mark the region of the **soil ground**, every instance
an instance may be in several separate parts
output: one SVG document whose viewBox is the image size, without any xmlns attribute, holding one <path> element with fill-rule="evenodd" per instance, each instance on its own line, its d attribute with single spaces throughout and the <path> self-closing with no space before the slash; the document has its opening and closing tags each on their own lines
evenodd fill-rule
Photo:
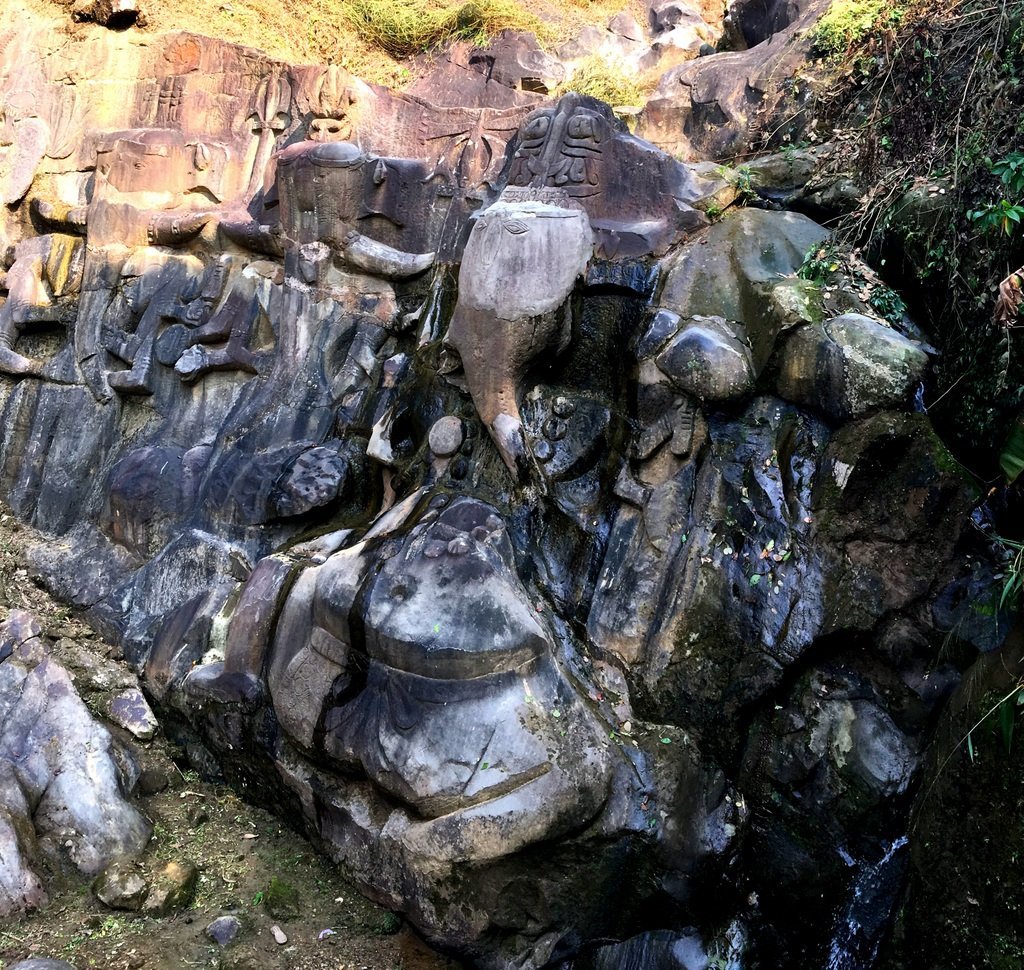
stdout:
<svg viewBox="0 0 1024 970">
<path fill-rule="evenodd" d="M 399 918 L 363 897 L 342 868 L 317 853 L 311 844 L 274 816 L 245 804 L 231 789 L 206 782 L 186 767 L 181 753 L 161 735 L 144 745 L 108 723 L 108 729 L 131 749 L 142 767 L 167 788 L 135 800 L 153 823 L 155 833 L 143 858 L 150 865 L 172 860 L 191 860 L 200 870 L 197 892 L 190 907 L 160 919 L 108 909 L 93 896 L 87 879 L 52 862 L 46 876 L 51 903 L 41 911 L 0 922 L 0 970 L 28 956 L 61 958 L 82 970 L 90 966 L 107 970 L 177 970 L 188 966 L 229 970 L 456 970 L 460 965 L 430 950 Z M 115 661 L 120 652 L 102 641 L 68 609 L 58 605 L 34 583 L 24 564 L 24 547 L 36 537 L 0 506 L 0 621 L 14 608 L 28 609 L 38 616 L 56 655 L 73 673 L 86 703 L 95 710 L 100 706 L 81 672 L 83 652 Z M 235 942 L 223 949 L 206 936 L 205 929 L 216 916 L 237 915 L 244 927 Z M 292 917 L 275 907 L 269 890 L 272 879 L 294 890 Z M 286 933 L 288 943 L 278 945 L 270 929 L 276 924 Z"/>
</svg>

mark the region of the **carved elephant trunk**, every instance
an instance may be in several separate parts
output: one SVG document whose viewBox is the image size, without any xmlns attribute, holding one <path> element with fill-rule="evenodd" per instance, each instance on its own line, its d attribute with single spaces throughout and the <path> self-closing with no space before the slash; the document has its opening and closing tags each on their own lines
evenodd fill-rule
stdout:
<svg viewBox="0 0 1024 970">
<path fill-rule="evenodd" d="M 576 281 L 585 270 L 592 251 L 592 232 L 585 212 L 533 202 L 493 205 L 476 223 L 467 244 L 459 276 L 459 296 L 447 340 L 460 353 L 474 405 L 514 477 L 524 480 L 530 461 L 519 409 L 520 385 L 529 366 L 541 353 L 563 350 L 572 335 L 568 301 Z"/>
</svg>

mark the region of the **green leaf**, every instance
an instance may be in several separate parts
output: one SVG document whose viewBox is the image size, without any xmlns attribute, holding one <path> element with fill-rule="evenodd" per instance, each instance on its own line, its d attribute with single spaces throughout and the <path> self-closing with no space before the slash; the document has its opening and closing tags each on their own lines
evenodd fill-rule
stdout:
<svg viewBox="0 0 1024 970">
<path fill-rule="evenodd" d="M 759 574 L 755 574 L 750 577 L 749 582 L 750 586 L 756 586 L 761 582 L 761 577 Z"/>
<path fill-rule="evenodd" d="M 671 744 L 673 740 L 669 737 L 663 737 L 659 740 L 664 744 Z"/>
<path fill-rule="evenodd" d="M 1016 420 L 1000 455 L 1000 464 L 1009 485 L 1014 483 L 1024 469 L 1024 414 L 1020 414 Z"/>
<path fill-rule="evenodd" d="M 1015 706 L 1008 699 L 999 705 L 999 721 L 1002 738 L 1007 755 L 1010 755 L 1012 751 L 1012 742 L 1015 724 L 1016 713 Z"/>
<path fill-rule="evenodd" d="M 1012 573 L 1005 581 L 999 603 L 998 610 L 1003 610 L 1006 605 L 1014 602 L 1021 589 L 1024 582 L 1019 574 Z"/>
</svg>

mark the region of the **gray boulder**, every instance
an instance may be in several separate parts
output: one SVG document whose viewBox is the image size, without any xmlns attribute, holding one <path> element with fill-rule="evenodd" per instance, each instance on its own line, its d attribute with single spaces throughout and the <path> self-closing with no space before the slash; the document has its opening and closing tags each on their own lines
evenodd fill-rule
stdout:
<svg viewBox="0 0 1024 970">
<path fill-rule="evenodd" d="M 750 349 L 741 326 L 731 325 L 720 317 L 698 317 L 692 319 L 657 358 L 658 366 L 679 390 L 693 395 L 703 401 L 723 400 L 741 397 L 751 392 L 754 385 L 754 372 Z"/>
<path fill-rule="evenodd" d="M 827 231 L 807 217 L 793 213 L 741 208 L 711 227 L 699 240 L 680 251 L 671 263 L 660 304 L 684 317 L 716 316 L 743 324 L 749 342 L 755 373 L 759 373 L 773 351 L 779 334 L 794 323 L 813 319 L 812 285 L 794 278 L 808 251 L 828 237 Z"/>
<path fill-rule="evenodd" d="M 149 839 L 149 823 L 126 799 L 111 736 L 106 729 L 94 721 L 64 668 L 48 656 L 39 621 L 24 611 L 14 611 L 0 626 L 0 643 L 16 645 L 0 664 L 0 914 L 35 908 L 47 901 L 43 884 L 34 870 L 37 854 L 67 855 L 82 873 L 93 875 L 105 868 L 114 858 L 141 850 Z"/>
<path fill-rule="evenodd" d="M 786 399 L 818 409 L 836 420 L 845 420 L 879 409 L 904 409 L 909 406 L 915 389 L 924 377 L 929 358 L 921 346 L 875 320 L 858 314 L 847 313 L 818 325 L 808 325 L 797 329 L 787 341 L 781 355 L 778 380 L 778 393 Z"/>
<path fill-rule="evenodd" d="M 62 960 L 46 958 L 30 958 L 11 965 L 10 970 L 77 970 L 72 964 Z"/>
</svg>

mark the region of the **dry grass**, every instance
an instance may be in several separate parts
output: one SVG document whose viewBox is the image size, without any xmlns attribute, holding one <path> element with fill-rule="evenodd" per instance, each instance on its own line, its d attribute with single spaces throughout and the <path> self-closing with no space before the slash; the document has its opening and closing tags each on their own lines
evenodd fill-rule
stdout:
<svg viewBox="0 0 1024 970">
<path fill-rule="evenodd" d="M 413 79 L 417 66 L 404 59 L 458 37 L 480 44 L 505 29 L 533 31 L 548 49 L 576 35 L 585 25 L 605 26 L 614 15 L 625 9 L 643 23 L 647 15 L 644 0 L 462 0 L 454 3 L 441 0 L 307 0 L 302 5 L 286 0 L 214 0 L 200 5 L 191 0 L 166 0 L 146 4 L 146 34 L 175 30 L 185 30 L 260 49 L 271 57 L 292 63 L 337 64 L 368 81 L 399 87 Z M 12 2 L 52 19 L 55 29 L 88 31 L 102 29 L 89 25 L 71 25 L 68 0 L 0 0 L 0 6 Z"/>
<path fill-rule="evenodd" d="M 546 25 L 535 15 L 513 0 L 475 0 L 447 6 L 421 0 L 340 0 L 337 8 L 344 19 L 368 43 L 395 58 L 414 56 L 456 39 L 463 39 L 480 44 L 504 30 L 533 31 L 539 35 L 545 34 Z"/>
<path fill-rule="evenodd" d="M 555 93 L 559 95 L 571 91 L 603 100 L 613 107 L 642 107 L 657 86 L 660 75 L 658 70 L 638 73 L 613 60 L 597 55 L 592 55 L 581 60 L 572 75 Z"/>
</svg>

